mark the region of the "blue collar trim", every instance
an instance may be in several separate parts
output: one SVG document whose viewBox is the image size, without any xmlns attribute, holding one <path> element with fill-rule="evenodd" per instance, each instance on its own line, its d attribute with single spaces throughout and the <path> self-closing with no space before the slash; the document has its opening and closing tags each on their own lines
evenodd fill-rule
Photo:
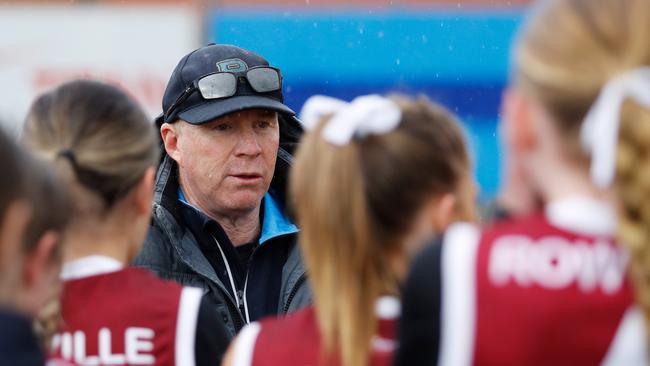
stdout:
<svg viewBox="0 0 650 366">
<path fill-rule="evenodd" d="M 179 185 L 178 190 L 178 200 L 186 206 L 202 214 L 204 213 L 199 209 L 188 202 L 182 190 Z"/>
<path fill-rule="evenodd" d="M 294 234 L 299 232 L 299 230 L 295 224 L 282 212 L 276 200 L 271 194 L 267 192 L 264 198 L 264 214 L 261 235 L 259 241 L 260 245 L 270 240 L 280 236 Z M 202 214 L 201 210 L 187 202 L 186 198 L 180 187 L 178 189 L 178 197 L 180 202 Z"/>
<path fill-rule="evenodd" d="M 295 224 L 281 211 L 279 206 L 275 199 L 268 191 L 265 195 L 264 204 L 264 215 L 261 235 L 259 241 L 260 245 L 269 240 L 280 236 L 298 233 L 299 230 Z"/>
</svg>

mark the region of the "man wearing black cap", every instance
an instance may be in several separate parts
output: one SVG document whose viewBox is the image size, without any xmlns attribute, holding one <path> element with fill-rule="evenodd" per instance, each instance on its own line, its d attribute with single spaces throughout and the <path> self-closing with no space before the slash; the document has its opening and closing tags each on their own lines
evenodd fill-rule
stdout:
<svg viewBox="0 0 650 366">
<path fill-rule="evenodd" d="M 233 335 L 246 323 L 264 316 L 286 313 L 308 304 L 312 295 L 306 283 L 304 269 L 296 241 L 298 229 L 286 215 L 286 183 L 293 150 L 303 130 L 293 111 L 283 104 L 281 72 L 257 54 L 234 46 L 212 44 L 198 49 L 183 57 L 173 72 L 163 98 L 163 112 L 157 119 L 166 153 L 158 171 L 152 224 L 144 246 L 134 263 L 152 270 L 162 277 L 187 285 L 200 287 L 215 299 L 226 324 Z"/>
</svg>

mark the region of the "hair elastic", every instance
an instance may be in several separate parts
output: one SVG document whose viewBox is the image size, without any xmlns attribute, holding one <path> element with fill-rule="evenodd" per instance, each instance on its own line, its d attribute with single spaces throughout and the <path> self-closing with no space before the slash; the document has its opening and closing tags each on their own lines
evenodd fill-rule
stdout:
<svg viewBox="0 0 650 366">
<path fill-rule="evenodd" d="M 57 154 L 57 158 L 62 157 L 68 159 L 73 166 L 76 166 L 76 157 L 74 153 L 71 149 L 66 149 L 59 151 Z"/>
</svg>

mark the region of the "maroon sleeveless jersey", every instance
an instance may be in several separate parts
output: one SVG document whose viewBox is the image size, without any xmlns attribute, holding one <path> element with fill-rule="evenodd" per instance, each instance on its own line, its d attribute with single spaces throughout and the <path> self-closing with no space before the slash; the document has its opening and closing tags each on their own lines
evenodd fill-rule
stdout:
<svg viewBox="0 0 650 366">
<path fill-rule="evenodd" d="M 598 211 L 602 207 L 592 202 L 576 200 L 558 205 L 555 210 L 525 218 L 498 223 L 482 232 L 469 224 L 457 224 L 451 227 L 444 239 L 441 259 L 442 297 L 440 352 L 438 360 L 441 365 L 577 365 L 626 364 L 626 360 L 635 360 L 645 349 L 643 322 L 640 312 L 634 305 L 632 289 L 626 273 L 628 254 L 613 240 L 615 218 L 609 222 L 596 212 L 589 212 L 588 208 Z"/>
<path fill-rule="evenodd" d="M 86 273 L 64 282 L 61 304 L 64 326 L 53 339 L 52 354 L 53 359 L 64 359 L 82 365 L 195 365 L 195 343 L 196 323 L 202 293 L 200 289 L 180 286 L 175 283 L 161 280 L 144 269 L 130 268 L 105 271 L 85 268 Z M 99 266 L 105 265 L 107 259 L 100 257 Z"/>
<path fill-rule="evenodd" d="M 315 310 L 312 306 L 282 318 L 265 320 L 253 323 L 243 329 L 238 338 L 233 351 L 233 366 L 316 365 L 321 365 L 322 348 L 320 332 L 318 328 Z M 376 304 L 376 311 L 379 321 L 377 334 L 371 342 L 371 366 L 391 366 L 396 344 L 396 324 L 400 309 L 399 301 L 392 297 L 381 297 Z"/>
</svg>

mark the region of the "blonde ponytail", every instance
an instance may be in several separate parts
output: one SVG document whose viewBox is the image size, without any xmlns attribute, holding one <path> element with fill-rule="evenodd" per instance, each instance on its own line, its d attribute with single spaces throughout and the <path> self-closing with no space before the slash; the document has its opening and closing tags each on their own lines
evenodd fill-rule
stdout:
<svg viewBox="0 0 650 366">
<path fill-rule="evenodd" d="M 398 266 L 393 258 L 403 258 L 404 247 L 402 242 L 414 225 L 414 219 L 425 202 L 436 195 L 460 193 L 461 182 L 466 181 L 470 170 L 470 163 L 461 129 L 447 111 L 424 100 L 413 101 L 403 98 L 395 100 L 402 112 L 402 118 L 398 127 L 391 132 L 354 139 L 349 143 L 341 146 L 326 141 L 320 136 L 327 119 L 305 136 L 297 153 L 290 181 L 291 191 L 298 222 L 301 227 L 300 241 L 314 293 L 317 319 L 324 347 L 322 364 L 328 364 L 340 359 L 343 366 L 364 366 L 369 364 L 371 353 L 371 341 L 377 330 L 378 323 L 374 310 L 377 299 L 383 295 L 398 295 Z M 463 206 L 463 215 L 472 216 L 471 210 Z"/>
</svg>

